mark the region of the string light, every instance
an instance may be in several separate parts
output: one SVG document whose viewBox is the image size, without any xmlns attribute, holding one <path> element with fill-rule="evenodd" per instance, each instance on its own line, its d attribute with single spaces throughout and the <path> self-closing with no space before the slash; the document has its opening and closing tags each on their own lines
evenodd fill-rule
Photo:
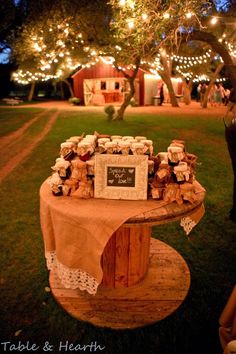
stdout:
<svg viewBox="0 0 236 354">
<path fill-rule="evenodd" d="M 148 15 L 144 13 L 143 15 L 142 13 L 142 18 L 145 22 L 147 20 L 148 16 Z"/>
<path fill-rule="evenodd" d="M 170 14 L 168 13 L 164 13 L 163 18 L 165 19 L 169 19 L 170 18 Z"/>
<path fill-rule="evenodd" d="M 215 25 L 218 21 L 217 17 L 213 17 L 210 22 L 212 25 Z"/>
<path fill-rule="evenodd" d="M 40 69 L 42 76 L 34 74 L 30 75 L 26 74 L 33 80 L 56 78 L 60 77 L 64 75 L 65 70 L 78 67 L 79 64 L 75 65 L 70 55 L 70 52 L 66 50 L 68 43 L 68 38 L 70 31 L 69 23 L 60 23 L 55 27 L 50 27 L 45 31 L 53 32 L 53 29 L 57 31 L 60 36 L 57 42 L 56 41 L 57 46 L 55 50 L 50 52 L 48 43 L 46 41 L 48 48 L 44 42 L 43 31 L 41 29 L 40 37 L 36 35 L 32 36 L 34 50 L 40 54 L 41 60 L 39 60 L 41 66 Z M 166 55 L 167 60 L 172 60 L 176 62 L 178 71 L 184 76 L 189 78 L 194 76 L 189 70 L 192 66 L 207 63 L 212 56 L 211 50 L 208 50 L 204 55 L 192 57 L 188 56 L 180 56 L 173 54 L 169 55 L 163 51 L 162 55 Z M 90 67 L 100 60 L 107 64 L 114 65 L 116 59 L 109 57 L 104 58 L 103 53 L 97 53 L 95 50 L 85 46 L 83 49 L 92 60 L 93 61 L 82 67 Z M 142 65 L 147 65 L 154 72 L 159 72 L 164 70 L 164 69 L 160 61 L 160 56 L 157 56 L 152 63 L 148 62 L 142 61 Z M 219 41 L 224 43 L 227 47 L 232 57 L 236 59 L 236 47 L 226 41 L 226 34 L 223 34 Z M 125 10 L 131 11 L 130 9 L 135 9 L 135 2 L 130 0 L 119 0 L 119 6 L 125 6 Z M 127 20 L 127 25 L 129 29 L 133 29 L 136 23 L 134 18 L 131 14 L 131 18 Z M 84 44 L 82 33 L 78 33 L 73 44 L 78 43 L 82 45 Z M 132 65 L 125 67 L 119 66 L 119 70 L 125 71 L 134 68 Z M 139 18 L 145 21 L 149 18 L 147 13 L 142 13 Z M 186 19 L 191 19 L 194 14 L 188 10 L 185 15 Z M 169 12 L 165 12 L 163 16 L 164 19 L 168 20 L 171 16 Z M 218 20 L 218 17 L 212 17 L 211 22 L 212 24 L 216 24 Z M 46 75 L 47 71 L 53 69 L 56 75 Z M 115 46 L 116 52 L 118 53 L 122 51 L 121 46 Z M 28 79 L 19 76 L 19 80 L 27 82 Z M 221 60 L 223 59 L 219 56 L 215 60 Z M 76 49 L 73 45 L 70 49 Z M 47 47 L 48 53 L 45 53 Z"/>
<path fill-rule="evenodd" d="M 126 22 L 128 22 L 128 27 L 131 29 L 135 28 L 134 27 L 134 21 L 130 19 Z"/>
</svg>

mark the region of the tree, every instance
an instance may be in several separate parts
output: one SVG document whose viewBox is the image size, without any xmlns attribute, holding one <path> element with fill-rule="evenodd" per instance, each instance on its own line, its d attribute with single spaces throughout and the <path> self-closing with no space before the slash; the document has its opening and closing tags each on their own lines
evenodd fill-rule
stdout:
<svg viewBox="0 0 236 354">
<path fill-rule="evenodd" d="M 234 102 L 236 102 L 236 71 L 235 54 L 231 53 L 231 49 L 228 45 L 228 41 L 224 39 L 225 40 L 219 41 L 218 39 L 215 35 L 209 32 L 205 31 L 194 31 L 191 35 L 191 39 L 198 40 L 203 42 L 207 42 L 212 47 L 214 51 L 220 55 L 223 61 L 225 68 L 226 75 L 227 75 L 231 82 L 232 86 L 234 89 Z"/>
<path fill-rule="evenodd" d="M 202 1 L 163 1 L 139 0 L 135 1 L 127 0 L 110 0 L 113 10 L 113 19 L 112 26 L 114 38 L 114 44 L 121 49 L 114 53 L 115 61 L 116 66 L 132 65 L 137 69 L 136 63 L 140 66 L 144 63 L 153 62 L 155 58 L 164 48 L 168 48 L 168 51 L 177 53 L 182 43 L 195 40 L 201 41 L 201 45 L 205 43 L 209 44 L 216 53 L 220 54 L 224 63 L 232 84 L 235 88 L 235 76 L 236 74 L 232 56 L 227 40 L 229 38 L 234 39 L 233 34 L 226 30 L 226 24 L 224 27 L 224 40 L 219 42 L 220 37 L 213 33 L 214 29 L 205 25 L 209 19 L 213 19 L 215 9 L 210 2 Z M 117 119 L 121 119 L 128 102 L 125 100 L 124 105 L 118 113 Z M 130 78 L 135 79 L 136 70 Z M 168 72 L 168 68 L 165 68 L 164 75 Z M 131 87 L 130 96 L 134 93 Z"/>
<path fill-rule="evenodd" d="M 76 68 L 95 59 L 97 53 L 94 49 L 90 51 L 90 46 L 96 44 L 101 46 L 101 42 L 104 37 L 100 35 L 101 31 L 100 20 L 104 21 L 104 14 L 102 6 L 104 2 L 100 0 L 93 2 L 93 6 L 97 1 L 99 10 L 96 14 L 98 22 L 94 21 L 94 17 L 91 10 L 91 2 L 80 1 L 78 9 L 78 2 L 57 1 L 56 5 L 54 1 L 50 1 L 46 2 L 42 0 L 37 3 L 37 13 L 31 2 L 29 2 L 27 20 L 20 28 L 16 36 L 12 39 L 11 44 L 13 51 L 12 55 L 19 65 L 19 70 L 14 74 L 14 79 L 23 84 L 32 83 L 32 89 L 36 82 L 49 79 L 53 79 L 59 81 L 64 81 L 68 86 L 71 94 L 73 97 L 73 90 L 70 83 L 67 79 Z M 31 89 L 29 98 L 31 101 L 33 91 Z"/>
<path fill-rule="evenodd" d="M 162 65 L 164 65 L 164 70 L 162 76 L 170 88 L 170 94 L 173 95 L 170 82 L 169 68 L 163 54 L 166 48 L 170 51 L 178 49 L 180 41 L 179 34 L 180 31 L 188 32 L 193 23 L 193 18 L 199 25 L 201 16 L 208 13 L 209 9 L 209 3 L 205 1 L 185 1 L 168 1 L 160 0 L 156 1 L 146 0 L 147 1 L 139 0 L 135 1 L 129 0 L 109 0 L 113 10 L 113 20 L 111 24 L 113 35 L 113 41 L 110 50 L 115 59 L 115 66 L 120 67 L 129 66 L 133 68 L 131 74 L 125 73 L 131 87 L 130 92 L 117 114 L 117 119 L 122 119 L 125 109 L 129 103 L 129 99 L 134 95 L 134 87 L 133 83 L 136 77 L 138 69 L 143 66 L 147 67 L 148 63 L 153 63 L 158 54 L 162 53 Z M 114 48 L 119 48 L 119 50 L 114 51 Z"/>
<path fill-rule="evenodd" d="M 105 0 L 87 1 L 83 0 L 79 2 L 75 0 L 67 1 L 60 0 L 56 2 L 41 0 L 36 3 L 42 10 L 39 16 L 29 5 L 29 14 L 26 22 L 13 43 L 13 51 L 20 65 L 20 69 L 24 68 L 24 76 L 27 70 L 29 75 L 39 81 L 39 77 L 49 76 L 62 79 L 71 73 L 76 63 L 95 62 L 97 55 L 109 55 L 114 57 L 114 66 L 120 71 L 129 82 L 130 90 L 117 114 L 116 119 L 123 119 L 125 110 L 135 92 L 135 81 L 139 68 L 154 68 L 159 55 L 160 63 L 164 69 L 160 71 L 161 77 L 165 80 L 174 101 L 175 97 L 171 87 L 171 61 L 165 57 L 164 52 L 171 54 L 179 52 L 182 43 L 195 40 L 210 44 L 216 53 L 220 54 L 234 85 L 233 61 L 231 51 L 225 38 L 235 40 L 232 33 L 221 32 L 226 35 L 220 44 L 217 36 L 210 27 L 206 27 L 206 21 L 214 14 L 211 9 L 211 2 L 203 0 L 159 0 L 155 1 L 149 0 L 109 0 L 109 6 L 105 6 Z M 96 7 L 96 22 L 94 16 L 94 7 Z M 36 76 L 36 71 L 40 71 L 40 75 Z M 158 63 L 155 68 L 158 72 Z M 32 0 L 27 1 L 32 5 Z M 107 29 L 110 22 L 110 30 Z"/>
</svg>

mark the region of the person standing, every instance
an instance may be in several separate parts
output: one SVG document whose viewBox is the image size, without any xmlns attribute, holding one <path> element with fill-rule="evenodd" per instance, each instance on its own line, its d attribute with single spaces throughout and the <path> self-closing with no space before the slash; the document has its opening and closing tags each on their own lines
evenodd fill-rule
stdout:
<svg viewBox="0 0 236 354">
<path fill-rule="evenodd" d="M 233 101 L 233 93 L 231 92 L 232 96 L 229 103 L 227 111 L 224 118 L 225 128 L 225 138 L 227 143 L 229 154 L 231 159 L 234 177 L 233 192 L 233 203 L 232 208 L 231 208 L 229 217 L 231 221 L 236 222 L 236 102 Z M 227 118 L 229 118 L 229 122 L 226 122 L 226 118 L 228 120 Z"/>
<path fill-rule="evenodd" d="M 229 99 L 231 91 L 230 90 L 226 88 L 225 90 L 224 105 L 227 106 L 229 102 Z"/>
<path fill-rule="evenodd" d="M 200 82 L 199 85 L 197 87 L 197 102 L 201 101 L 200 100 L 200 93 L 202 84 Z"/>
<path fill-rule="evenodd" d="M 200 103 L 203 108 L 204 98 L 207 88 L 207 86 L 204 82 L 201 86 L 200 91 Z"/>
<path fill-rule="evenodd" d="M 221 89 L 218 83 L 217 85 L 216 83 L 215 88 L 215 99 L 216 105 L 219 105 L 219 107 L 222 103 L 222 96 Z"/>
<path fill-rule="evenodd" d="M 219 84 L 219 88 L 221 93 L 221 97 L 222 103 L 224 103 L 225 95 L 225 90 L 222 84 Z"/>
<path fill-rule="evenodd" d="M 209 97 L 209 101 L 212 107 L 216 105 L 215 100 L 215 86 L 213 85 L 210 90 Z"/>
<path fill-rule="evenodd" d="M 163 103 L 164 101 L 164 83 L 161 83 L 159 90 L 160 104 L 159 103 L 160 107 Z"/>
</svg>

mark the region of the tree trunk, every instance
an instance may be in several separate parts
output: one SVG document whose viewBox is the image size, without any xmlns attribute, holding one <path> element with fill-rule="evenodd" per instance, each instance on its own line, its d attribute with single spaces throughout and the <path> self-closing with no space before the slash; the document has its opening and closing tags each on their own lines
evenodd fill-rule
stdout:
<svg viewBox="0 0 236 354">
<path fill-rule="evenodd" d="M 217 38 L 212 34 L 207 32 L 201 31 L 196 31 L 186 38 L 188 40 L 199 40 L 207 43 L 210 44 L 213 49 L 216 53 L 220 54 L 224 63 L 226 71 L 226 74 L 230 80 L 234 90 L 233 101 L 236 102 L 236 64 L 234 63 L 232 58 L 229 52 L 223 43 L 219 42 Z"/>
<path fill-rule="evenodd" d="M 134 83 L 136 75 L 135 77 L 128 78 L 128 82 L 129 82 L 130 89 L 129 93 L 125 96 L 124 102 L 122 104 L 120 108 L 117 112 L 117 114 L 114 120 L 123 120 L 124 118 L 124 113 L 130 102 L 135 93 L 135 88 Z"/>
<path fill-rule="evenodd" d="M 203 108 L 207 108 L 209 94 L 212 87 L 214 83 L 220 72 L 224 66 L 224 63 L 220 63 L 222 64 L 219 64 L 212 76 L 209 84 L 205 93 L 202 106 Z"/>
<path fill-rule="evenodd" d="M 135 62 L 135 69 L 132 70 L 132 75 L 130 75 L 125 72 L 121 70 L 117 67 L 116 68 L 117 71 L 121 72 L 128 81 L 130 87 L 130 91 L 129 92 L 125 97 L 124 102 L 123 102 L 114 119 L 112 120 L 124 120 L 124 115 L 125 111 L 129 104 L 131 100 L 135 93 L 135 87 L 134 83 L 137 76 L 140 65 L 140 60 L 138 57 Z"/>
<path fill-rule="evenodd" d="M 179 107 L 175 93 L 172 83 L 171 78 L 171 71 L 167 61 L 167 58 L 165 54 L 161 54 L 161 60 L 164 70 L 164 72 L 158 72 L 165 83 L 169 92 L 170 101 L 173 108 L 174 107 Z"/>
<path fill-rule="evenodd" d="M 31 102 L 33 98 L 35 90 L 35 89 L 36 84 L 34 80 L 31 84 L 30 90 L 28 96 L 28 101 Z"/>
<path fill-rule="evenodd" d="M 63 81 L 60 81 L 59 86 L 60 84 L 59 88 L 60 86 L 60 95 L 62 100 L 66 99 L 65 98 L 64 90 L 63 85 Z"/>
<path fill-rule="evenodd" d="M 70 93 L 70 97 L 74 97 L 74 93 L 73 88 L 70 82 L 68 81 L 70 80 L 65 79 L 64 81 L 68 87 Z"/>
</svg>

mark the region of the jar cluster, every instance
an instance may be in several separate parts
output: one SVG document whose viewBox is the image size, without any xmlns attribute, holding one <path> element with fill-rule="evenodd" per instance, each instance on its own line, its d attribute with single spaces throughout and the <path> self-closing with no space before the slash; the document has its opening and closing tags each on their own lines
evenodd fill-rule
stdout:
<svg viewBox="0 0 236 354">
<path fill-rule="evenodd" d="M 193 203 L 196 199 L 193 182 L 195 175 L 197 156 L 187 153 L 184 141 L 177 140 L 173 140 L 165 152 L 160 152 L 155 155 L 153 149 L 153 141 L 144 136 L 134 136 L 107 135 L 96 133 L 89 135 L 72 136 L 60 145 L 59 156 L 52 167 L 53 172 L 48 180 L 52 193 L 57 196 L 73 196 L 86 199 L 94 196 L 95 161 L 96 154 L 142 155 L 148 155 L 148 197 L 169 202 L 176 201 L 179 205 L 185 201 Z"/>
</svg>

